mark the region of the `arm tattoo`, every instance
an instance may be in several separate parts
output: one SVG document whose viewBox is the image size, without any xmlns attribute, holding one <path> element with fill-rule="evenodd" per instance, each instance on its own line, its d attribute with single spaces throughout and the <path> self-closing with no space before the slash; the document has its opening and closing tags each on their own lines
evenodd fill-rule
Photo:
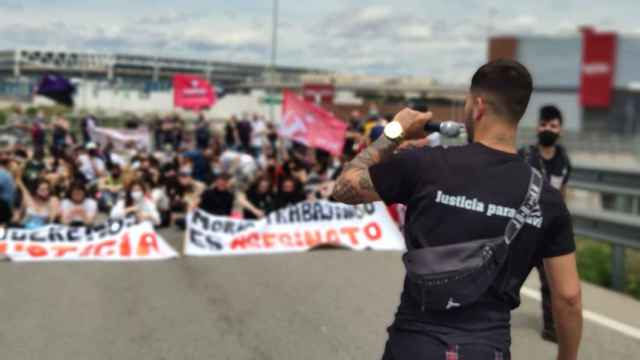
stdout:
<svg viewBox="0 0 640 360">
<path fill-rule="evenodd" d="M 398 145 L 384 137 L 380 137 L 377 141 L 372 144 L 355 157 L 352 161 L 345 165 L 343 170 L 335 185 L 332 197 L 338 201 L 350 204 L 357 204 L 371 201 L 378 198 L 368 170 L 372 166 L 389 158 L 393 153 Z"/>
</svg>

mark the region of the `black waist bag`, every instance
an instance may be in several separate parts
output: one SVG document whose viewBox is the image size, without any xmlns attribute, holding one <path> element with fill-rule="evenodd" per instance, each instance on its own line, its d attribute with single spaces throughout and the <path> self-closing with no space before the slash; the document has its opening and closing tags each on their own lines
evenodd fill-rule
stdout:
<svg viewBox="0 0 640 360">
<path fill-rule="evenodd" d="M 525 199 L 513 218 L 508 222 L 504 235 L 495 238 L 481 239 L 458 244 L 409 250 L 403 257 L 404 262 L 408 277 L 409 292 L 421 306 L 422 311 L 428 310 L 437 311 L 457 309 L 472 304 L 485 294 L 496 278 L 503 266 L 507 257 L 509 245 L 516 237 L 524 225 L 527 218 L 531 215 L 538 204 L 543 182 L 543 178 L 537 170 L 532 168 L 531 179 Z"/>
</svg>

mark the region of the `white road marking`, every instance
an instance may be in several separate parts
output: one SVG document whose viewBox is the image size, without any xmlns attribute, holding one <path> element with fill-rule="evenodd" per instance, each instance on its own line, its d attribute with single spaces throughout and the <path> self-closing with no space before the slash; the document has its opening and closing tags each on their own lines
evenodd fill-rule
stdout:
<svg viewBox="0 0 640 360">
<path fill-rule="evenodd" d="M 583 310 L 583 318 L 596 323 L 607 328 L 618 332 L 633 338 L 640 340 L 640 329 L 623 323 L 600 314 L 587 310 Z M 521 287 L 521 294 L 533 299 L 537 301 L 541 301 L 541 295 L 539 291 L 526 287 Z"/>
</svg>

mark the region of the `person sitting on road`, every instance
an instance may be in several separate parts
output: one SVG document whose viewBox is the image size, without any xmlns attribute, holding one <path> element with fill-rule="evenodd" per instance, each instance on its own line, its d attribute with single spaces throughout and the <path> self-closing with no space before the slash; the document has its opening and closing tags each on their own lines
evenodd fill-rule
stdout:
<svg viewBox="0 0 640 360">
<path fill-rule="evenodd" d="M 201 194 L 200 199 L 197 207 L 210 214 L 222 216 L 230 216 L 232 212 L 235 198 L 234 194 L 230 188 L 231 176 L 228 174 L 220 174 L 212 184 L 212 186 Z M 254 207 L 259 215 L 260 211 Z"/>
<path fill-rule="evenodd" d="M 41 179 L 35 187 L 35 192 L 32 194 L 23 183 L 21 173 L 20 176 L 16 176 L 17 183 L 22 193 L 22 205 L 24 212 L 24 216 L 21 222 L 23 227 L 27 229 L 37 229 L 55 221 L 58 215 L 59 209 L 59 202 L 57 197 L 53 196 L 51 184 L 47 180 Z"/>
<path fill-rule="evenodd" d="M 125 198 L 118 201 L 112 210 L 110 214 L 112 218 L 122 218 L 133 214 L 139 222 L 150 222 L 156 225 L 160 225 L 160 215 L 143 182 L 136 180 L 129 184 L 125 194 Z"/>
<path fill-rule="evenodd" d="M 65 199 L 61 202 L 60 213 L 62 224 L 74 226 L 88 226 L 93 225 L 97 214 L 97 203 L 94 199 L 87 197 L 87 190 L 84 184 L 80 182 L 72 184 Z"/>
</svg>

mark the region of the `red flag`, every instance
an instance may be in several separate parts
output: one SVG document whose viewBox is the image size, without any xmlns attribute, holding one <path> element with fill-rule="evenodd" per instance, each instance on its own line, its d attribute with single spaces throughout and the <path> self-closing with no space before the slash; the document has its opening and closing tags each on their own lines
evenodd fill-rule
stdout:
<svg viewBox="0 0 640 360">
<path fill-rule="evenodd" d="M 346 134 L 347 124 L 320 107 L 314 104 L 306 102 L 291 91 L 285 90 L 283 94 L 283 109 L 282 107 L 283 122 L 279 132 L 281 136 L 291 139 L 310 147 L 323 149 L 334 155 L 340 155 L 342 152 Z"/>
<path fill-rule="evenodd" d="M 611 99 L 611 91 L 613 86 L 616 58 L 616 33 L 599 33 L 595 32 L 591 29 L 583 29 L 583 48 L 581 74 L 581 104 L 586 107 L 609 107 Z"/>
<path fill-rule="evenodd" d="M 178 74 L 173 77 L 174 97 L 174 106 L 177 107 L 197 111 L 205 108 L 209 108 L 213 106 L 217 100 L 216 94 L 212 86 L 206 79 L 194 75 Z"/>
</svg>

